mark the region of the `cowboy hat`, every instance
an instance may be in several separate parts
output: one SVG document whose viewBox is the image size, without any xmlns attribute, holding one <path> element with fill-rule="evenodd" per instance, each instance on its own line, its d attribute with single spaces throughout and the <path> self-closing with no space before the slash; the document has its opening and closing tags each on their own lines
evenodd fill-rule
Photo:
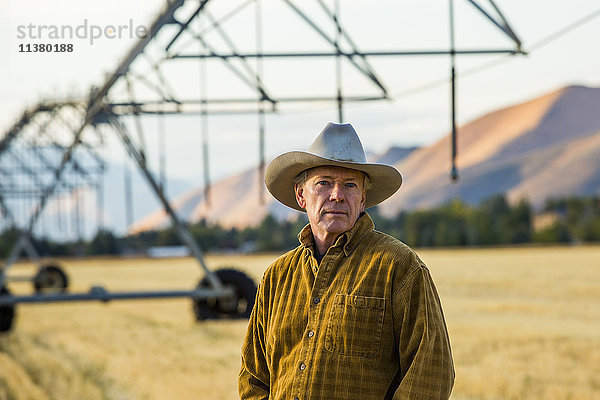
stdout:
<svg viewBox="0 0 600 400">
<path fill-rule="evenodd" d="M 294 178 L 307 169 L 323 166 L 336 166 L 361 171 L 368 175 L 372 187 L 366 192 L 365 208 L 371 207 L 382 202 L 396 192 L 402 184 L 401 174 L 392 166 L 374 163 L 367 163 L 365 153 L 357 133 L 350 124 L 337 124 L 329 122 L 309 148 L 308 152 L 296 151 L 287 152 L 276 157 L 268 166 L 265 173 L 265 183 L 270 193 L 279 201 L 287 206 L 300 211 L 306 211 L 297 204 L 294 188 Z"/>
</svg>

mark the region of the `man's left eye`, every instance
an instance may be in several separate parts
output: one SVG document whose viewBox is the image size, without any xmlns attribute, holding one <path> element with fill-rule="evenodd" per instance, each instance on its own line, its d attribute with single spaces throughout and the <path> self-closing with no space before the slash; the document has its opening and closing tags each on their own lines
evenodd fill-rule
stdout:
<svg viewBox="0 0 600 400">
<path fill-rule="evenodd" d="M 357 187 L 356 183 L 348 182 L 350 183 L 346 183 L 346 186 L 352 188 L 353 188 Z"/>
</svg>

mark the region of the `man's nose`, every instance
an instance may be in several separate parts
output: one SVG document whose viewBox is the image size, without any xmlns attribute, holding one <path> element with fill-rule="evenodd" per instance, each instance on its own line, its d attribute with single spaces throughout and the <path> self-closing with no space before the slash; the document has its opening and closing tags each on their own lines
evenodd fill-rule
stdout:
<svg viewBox="0 0 600 400">
<path fill-rule="evenodd" d="M 339 183 L 334 183 L 330 196 L 330 200 L 333 201 L 343 201 L 345 198 L 344 193 L 344 189 L 343 184 Z"/>
</svg>

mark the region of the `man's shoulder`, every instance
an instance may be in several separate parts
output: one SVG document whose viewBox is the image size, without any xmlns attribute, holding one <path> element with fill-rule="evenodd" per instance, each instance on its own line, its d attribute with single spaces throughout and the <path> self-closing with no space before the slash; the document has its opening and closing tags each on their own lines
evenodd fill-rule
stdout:
<svg viewBox="0 0 600 400">
<path fill-rule="evenodd" d="M 390 235 L 380 231 L 373 230 L 363 239 L 363 251 L 368 251 L 371 256 L 379 260 L 382 265 L 388 265 L 399 271 L 401 275 L 405 275 L 422 268 L 427 268 L 413 249 L 402 241 Z"/>
<path fill-rule="evenodd" d="M 368 245 L 380 253 L 380 251 L 394 253 L 398 255 L 414 255 L 414 250 L 406 244 L 400 240 L 384 232 L 376 230 L 372 230 L 368 235 L 367 239 Z"/>
</svg>

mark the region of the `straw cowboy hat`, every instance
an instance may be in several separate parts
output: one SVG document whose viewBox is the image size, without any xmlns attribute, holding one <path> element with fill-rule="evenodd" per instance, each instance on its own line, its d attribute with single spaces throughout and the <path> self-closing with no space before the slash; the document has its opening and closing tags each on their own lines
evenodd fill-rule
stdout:
<svg viewBox="0 0 600 400">
<path fill-rule="evenodd" d="M 287 206 L 300 211 L 305 211 L 296 201 L 293 179 L 307 169 L 323 166 L 336 166 L 361 171 L 368 175 L 372 187 L 367 192 L 366 197 L 365 208 L 371 207 L 382 202 L 396 192 L 402 184 L 401 174 L 392 166 L 374 163 L 367 163 L 365 154 L 359 138 L 353 127 L 349 124 L 337 124 L 329 122 L 325 127 L 306 152 L 298 151 L 287 152 L 275 158 L 268 166 L 265 173 L 265 183 L 271 194 L 279 201 Z"/>
</svg>

